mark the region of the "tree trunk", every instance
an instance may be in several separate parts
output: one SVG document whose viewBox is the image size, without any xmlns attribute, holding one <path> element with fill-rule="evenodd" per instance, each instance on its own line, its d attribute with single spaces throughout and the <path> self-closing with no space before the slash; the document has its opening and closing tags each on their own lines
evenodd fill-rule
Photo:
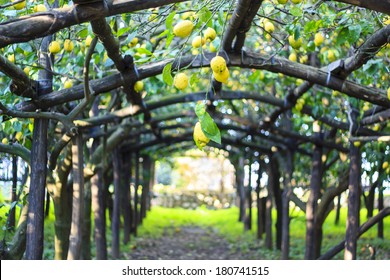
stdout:
<svg viewBox="0 0 390 280">
<path fill-rule="evenodd" d="M 116 148 L 113 153 L 112 163 L 113 167 L 114 195 L 113 211 L 112 220 L 112 259 L 118 259 L 120 254 L 120 211 L 121 207 L 120 203 L 121 199 L 121 166 L 120 151 Z"/>
<path fill-rule="evenodd" d="M 252 228 L 252 188 L 251 184 L 252 176 L 252 160 L 250 157 L 249 162 L 249 168 L 248 185 L 246 189 L 246 197 L 248 205 L 248 212 L 245 221 L 245 230 L 251 230 Z"/>
<path fill-rule="evenodd" d="M 26 245 L 26 259 L 31 260 L 40 260 L 43 256 L 44 230 L 44 209 L 45 191 L 47 171 L 47 157 L 48 141 L 47 137 L 48 127 L 48 120 L 44 119 L 34 119 L 34 124 L 31 157 L 31 168 L 30 187 L 28 199 L 29 199 L 29 206 L 27 222 Z M 38 74 L 38 95 L 43 95 L 52 91 L 52 71 L 40 70 Z M 42 40 L 40 56 L 40 64 L 46 69 L 51 69 L 48 53 L 48 46 L 52 39 L 52 36 L 47 36 Z"/>
<path fill-rule="evenodd" d="M 341 204 L 341 195 L 338 195 L 337 200 L 336 214 L 335 219 L 335 225 L 338 225 L 340 220 Z"/>
<path fill-rule="evenodd" d="M 140 163 L 139 162 L 139 154 L 137 151 L 135 154 L 134 152 L 135 158 L 135 173 L 134 192 L 134 202 L 133 215 L 134 213 L 133 220 L 134 221 L 133 228 L 134 236 L 137 236 L 137 230 L 139 221 L 138 200 L 138 196 L 139 176 L 139 171 L 140 173 L 139 167 Z"/>
<path fill-rule="evenodd" d="M 18 183 L 17 176 L 17 165 L 18 157 L 16 156 L 12 156 L 12 181 L 11 200 L 11 204 L 12 206 L 9 213 L 9 219 L 8 226 L 10 230 L 13 230 L 15 227 L 16 216 L 16 212 L 17 194 L 17 181 Z"/>
<path fill-rule="evenodd" d="M 381 185 L 378 189 L 378 211 L 382 211 L 384 208 L 384 200 L 383 191 L 384 187 L 382 186 Z M 377 237 L 383 239 L 384 237 L 384 225 L 383 220 L 380 220 L 378 223 L 378 230 Z"/>
<path fill-rule="evenodd" d="M 282 222 L 283 216 L 282 218 L 283 213 L 282 208 L 282 198 L 279 179 L 280 179 L 279 165 L 277 159 L 273 155 L 270 159 L 271 171 L 272 176 L 271 174 L 272 179 L 271 182 L 272 194 L 274 197 L 276 210 L 277 214 L 277 218 L 275 226 L 276 230 L 276 248 L 280 250 L 281 250 L 282 230 Z"/>
<path fill-rule="evenodd" d="M 78 133 L 72 140 L 72 158 L 73 180 L 73 188 L 72 211 L 72 222 L 69 240 L 69 247 L 67 259 L 70 260 L 79 260 L 81 256 L 82 232 L 83 227 L 84 209 L 84 172 L 83 168 L 84 164 L 83 155 L 83 143 L 82 134 Z"/>
<path fill-rule="evenodd" d="M 82 242 L 81 255 L 83 260 L 90 260 L 91 258 L 91 182 L 87 182 L 85 185 L 84 196 L 84 220 L 82 236 Z"/>
<path fill-rule="evenodd" d="M 316 240 L 318 237 L 316 234 L 316 213 L 318 205 L 318 200 L 320 196 L 320 193 L 322 181 L 322 147 L 316 145 L 314 149 L 313 157 L 312 162 L 312 168 L 310 186 L 310 193 L 306 207 L 306 243 L 305 260 L 312 260 L 317 258 L 315 252 L 315 248 Z"/>
<path fill-rule="evenodd" d="M 46 193 L 45 208 L 45 217 L 48 217 L 50 213 L 50 194 L 48 190 Z"/>
<path fill-rule="evenodd" d="M 365 203 L 367 211 L 367 219 L 371 218 L 373 215 L 374 206 L 375 196 L 375 190 L 379 182 L 379 180 L 378 180 L 374 182 L 370 187 L 367 197 L 365 197 Z"/>
<path fill-rule="evenodd" d="M 153 160 L 152 159 L 151 166 L 149 185 L 149 189 L 147 201 L 147 210 L 150 211 L 151 209 L 151 202 L 153 194 L 153 188 L 155 180 L 155 161 Z"/>
<path fill-rule="evenodd" d="M 282 218 L 282 246 L 281 244 L 282 252 L 282 259 L 287 260 L 289 259 L 290 239 L 290 216 L 289 209 L 290 197 L 292 192 L 292 188 L 291 184 L 293 169 L 293 158 L 294 156 L 292 151 L 288 149 L 286 156 L 286 170 L 284 181 L 284 189 L 282 195 L 282 209 L 283 213 Z"/>
<path fill-rule="evenodd" d="M 131 158 L 131 154 L 127 153 L 124 158 L 123 161 L 123 175 L 124 185 L 121 206 L 122 204 L 123 224 L 124 229 L 123 238 L 123 243 L 126 244 L 130 241 L 131 225 L 132 220 L 131 215 L 131 204 L 130 185 L 132 173 L 131 167 L 132 169 Z"/>
<path fill-rule="evenodd" d="M 262 240 L 262 236 L 264 232 L 264 227 L 265 227 L 264 223 L 265 219 L 264 212 L 265 214 L 265 208 L 263 202 L 263 201 L 260 196 L 261 185 L 260 180 L 261 180 L 262 170 L 259 162 L 258 177 L 256 183 L 256 196 L 257 216 L 257 238 Z"/>
<path fill-rule="evenodd" d="M 348 207 L 348 212 L 346 232 L 346 239 L 344 257 L 345 260 L 355 260 L 357 252 L 357 241 L 359 229 L 359 222 L 360 200 L 360 168 L 361 166 L 360 151 L 358 147 L 355 147 L 352 142 L 350 145 L 350 167 L 349 184 Z"/>
<path fill-rule="evenodd" d="M 237 192 L 239 200 L 239 221 L 245 221 L 245 200 L 244 179 L 244 174 L 245 176 L 244 169 L 244 157 L 240 156 L 236 165 L 236 173 L 235 171 L 236 179 L 236 184 Z"/>
<path fill-rule="evenodd" d="M 150 179 L 151 167 L 151 160 L 149 156 L 145 155 L 143 158 L 143 181 L 141 199 L 141 210 L 140 208 L 141 224 L 144 217 L 145 218 L 146 217 L 147 205 L 147 201 L 149 194 Z"/>
</svg>

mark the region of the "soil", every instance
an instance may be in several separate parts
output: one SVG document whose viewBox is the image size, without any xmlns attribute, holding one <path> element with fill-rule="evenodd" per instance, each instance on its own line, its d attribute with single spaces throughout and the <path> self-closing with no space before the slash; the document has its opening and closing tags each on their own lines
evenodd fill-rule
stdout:
<svg viewBox="0 0 390 280">
<path fill-rule="evenodd" d="M 167 230 L 163 237 L 156 239 L 146 238 L 137 238 L 136 244 L 130 253 L 125 253 L 124 258 L 138 260 L 223 260 L 237 260 L 260 259 L 259 248 L 255 245 L 244 250 L 235 244 L 229 242 L 223 237 L 214 228 L 188 227 L 184 227 Z"/>
</svg>

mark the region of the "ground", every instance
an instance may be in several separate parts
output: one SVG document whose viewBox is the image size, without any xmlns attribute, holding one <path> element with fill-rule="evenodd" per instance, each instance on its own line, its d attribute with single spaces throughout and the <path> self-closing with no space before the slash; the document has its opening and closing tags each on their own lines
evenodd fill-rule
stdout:
<svg viewBox="0 0 390 280">
<path fill-rule="evenodd" d="M 215 228 L 209 227 L 184 226 L 184 227 L 168 229 L 161 238 L 147 238 L 145 239 L 141 237 L 137 238 L 136 243 L 130 253 L 126 253 L 124 257 L 127 259 L 133 259 L 140 260 L 144 259 L 157 260 L 202 260 L 206 259 L 213 260 L 224 260 L 228 259 L 233 260 L 261 259 L 259 247 L 259 243 L 244 249 L 231 242 L 227 241 Z"/>
</svg>

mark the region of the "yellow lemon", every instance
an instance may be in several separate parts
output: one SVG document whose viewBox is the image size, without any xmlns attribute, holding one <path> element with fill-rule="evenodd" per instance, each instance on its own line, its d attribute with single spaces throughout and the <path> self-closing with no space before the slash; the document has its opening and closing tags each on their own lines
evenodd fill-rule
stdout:
<svg viewBox="0 0 390 280">
<path fill-rule="evenodd" d="M 9 143 L 9 142 L 7 138 L 3 138 L 1 142 L 3 143 L 1 144 L 5 144 L 5 145 Z"/>
<path fill-rule="evenodd" d="M 49 45 L 49 51 L 51 54 L 55 54 L 59 52 L 60 52 L 61 48 L 59 42 L 55 41 L 52 41 Z"/>
<path fill-rule="evenodd" d="M 173 29 L 173 31 L 174 35 L 183 38 L 188 37 L 191 33 L 194 27 L 194 25 L 192 21 L 188 20 L 183 20 L 175 25 Z"/>
<path fill-rule="evenodd" d="M 288 1 L 289 0 L 277 0 L 279 4 L 286 4 Z"/>
<path fill-rule="evenodd" d="M 192 41 L 192 46 L 195 48 L 199 48 L 199 47 L 204 45 L 206 42 L 205 38 L 203 38 L 200 36 L 196 36 Z"/>
<path fill-rule="evenodd" d="M 213 43 L 210 43 L 209 48 L 211 53 L 212 52 L 217 52 L 217 48 L 215 47 Z"/>
<path fill-rule="evenodd" d="M 335 54 L 333 50 L 328 50 L 327 57 L 330 62 L 332 62 L 336 60 L 336 58 Z"/>
<path fill-rule="evenodd" d="M 134 90 L 137 92 L 139 92 L 143 90 L 144 86 L 144 85 L 143 81 L 137 81 L 134 85 Z"/>
<path fill-rule="evenodd" d="M 11 63 L 15 63 L 15 55 L 13 54 L 11 54 L 7 56 L 7 58 Z"/>
<path fill-rule="evenodd" d="M 72 52 L 72 51 L 74 48 L 74 44 L 70 39 L 66 39 L 64 42 L 64 50 L 68 52 Z"/>
<path fill-rule="evenodd" d="M 383 169 L 387 169 L 389 166 L 389 162 L 385 161 L 384 163 L 383 161 L 382 168 Z"/>
<path fill-rule="evenodd" d="M 194 128 L 193 137 L 194 140 L 197 146 L 201 149 L 208 144 L 210 140 L 204 133 L 201 126 L 200 122 L 197 122 Z"/>
<path fill-rule="evenodd" d="M 71 80 L 67 79 L 64 83 L 64 89 L 68 89 L 72 87 L 73 86 L 73 82 Z"/>
<path fill-rule="evenodd" d="M 28 68 L 27 65 L 23 70 L 26 75 L 29 76 L 31 70 L 29 66 Z"/>
<path fill-rule="evenodd" d="M 135 37 L 129 42 L 128 46 L 131 47 L 132 47 L 136 46 L 139 40 L 137 37 Z"/>
<path fill-rule="evenodd" d="M 189 80 L 186 74 L 182 73 L 178 73 L 174 78 L 174 85 L 177 89 L 182 90 L 183 90 L 188 86 Z"/>
<path fill-rule="evenodd" d="M 205 39 L 209 41 L 213 41 L 216 37 L 216 32 L 213 28 L 209 27 L 205 30 L 204 34 L 205 38 Z"/>
<path fill-rule="evenodd" d="M 33 11 L 36 12 L 43 12 L 47 10 L 45 5 L 43 4 L 39 4 L 35 6 L 34 5 Z"/>
<path fill-rule="evenodd" d="M 219 82 L 224 83 L 226 84 L 228 79 L 230 75 L 228 68 L 224 68 L 226 69 L 222 72 L 213 72 L 214 78 Z"/>
<path fill-rule="evenodd" d="M 319 47 L 324 41 L 324 37 L 322 33 L 319 32 L 315 34 L 314 38 L 314 42 L 315 46 Z"/>
<path fill-rule="evenodd" d="M 270 33 L 274 32 L 275 28 L 273 23 L 268 21 L 266 23 L 265 21 L 264 28 L 265 30 Z"/>
<path fill-rule="evenodd" d="M 360 141 L 356 141 L 352 144 L 356 147 L 360 147 L 361 146 L 361 142 Z"/>
<path fill-rule="evenodd" d="M 92 37 L 89 35 L 88 35 L 85 40 L 85 46 L 88 47 L 90 46 L 92 41 Z"/>
<path fill-rule="evenodd" d="M 291 0 L 292 3 L 297 4 L 301 3 L 303 1 L 301 0 Z"/>
<path fill-rule="evenodd" d="M 24 8 L 25 8 L 26 4 L 26 1 L 24 1 L 13 5 L 13 8 L 16 10 L 20 10 Z M 14 2 L 17 0 L 12 0 L 12 2 Z"/>
<path fill-rule="evenodd" d="M 387 91 L 387 96 L 390 101 L 390 88 L 388 88 Z"/>
<path fill-rule="evenodd" d="M 296 41 L 294 38 L 294 36 L 290 35 L 288 38 L 289 44 L 290 44 L 292 48 L 297 49 L 299 49 L 302 45 L 303 41 L 302 38 L 298 38 Z"/>
<path fill-rule="evenodd" d="M 212 68 L 213 72 L 219 73 L 224 72 L 226 68 L 227 68 L 225 59 L 223 57 L 219 56 L 215 56 L 210 62 L 210 67 Z"/>
<path fill-rule="evenodd" d="M 293 52 L 289 55 L 288 59 L 291 61 L 296 62 L 297 60 L 297 56 L 295 52 Z"/>
<path fill-rule="evenodd" d="M 19 143 L 21 141 L 23 136 L 22 131 L 21 133 L 20 131 L 15 134 L 15 138 Z"/>
</svg>

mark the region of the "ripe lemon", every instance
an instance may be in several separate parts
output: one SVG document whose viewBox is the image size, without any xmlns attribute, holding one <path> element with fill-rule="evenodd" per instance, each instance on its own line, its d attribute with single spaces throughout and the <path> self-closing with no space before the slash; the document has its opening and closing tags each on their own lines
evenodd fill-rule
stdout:
<svg viewBox="0 0 390 280">
<path fill-rule="evenodd" d="M 387 91 L 387 96 L 390 101 L 390 88 L 388 88 Z"/>
<path fill-rule="evenodd" d="M 296 110 L 300 112 L 303 108 L 303 104 L 297 102 L 294 107 L 295 107 Z"/>
<path fill-rule="evenodd" d="M 300 57 L 299 62 L 303 64 L 306 64 L 308 61 L 308 56 L 306 55 L 302 55 L 304 56 Z"/>
<path fill-rule="evenodd" d="M 85 40 L 85 46 L 88 47 L 90 46 L 92 41 L 92 37 L 89 35 L 88 35 Z"/>
<path fill-rule="evenodd" d="M 315 34 L 314 38 L 314 42 L 315 46 L 319 47 L 324 41 L 324 37 L 322 33 L 319 32 Z"/>
<path fill-rule="evenodd" d="M 22 131 L 21 133 L 20 131 L 15 134 L 15 138 L 19 143 L 21 141 L 23 136 Z"/>
<path fill-rule="evenodd" d="M 277 0 L 279 4 L 286 4 L 288 1 L 289 0 Z"/>
<path fill-rule="evenodd" d="M 298 38 L 296 41 L 294 38 L 294 36 L 290 35 L 288 39 L 289 42 L 292 48 L 297 49 L 299 49 L 301 47 L 303 42 L 302 38 Z"/>
<path fill-rule="evenodd" d="M 383 169 L 387 169 L 389 166 L 389 162 L 385 161 L 384 163 L 383 161 L 382 167 Z"/>
<path fill-rule="evenodd" d="M 226 62 L 224 58 L 220 56 L 215 56 L 210 62 L 210 67 L 212 68 L 213 72 L 220 73 L 225 71 L 226 67 Z"/>
<path fill-rule="evenodd" d="M 68 89 L 72 87 L 73 86 L 73 82 L 70 80 L 66 80 L 64 83 L 64 89 Z"/>
<path fill-rule="evenodd" d="M 137 92 L 139 92 L 143 90 L 144 86 L 144 85 L 143 81 L 137 81 L 134 85 L 134 90 Z"/>
<path fill-rule="evenodd" d="M 209 41 L 213 41 L 216 37 L 216 32 L 213 28 L 209 27 L 205 30 L 204 34 L 205 38 L 205 39 Z"/>
<path fill-rule="evenodd" d="M 370 109 L 369 104 L 368 102 L 365 102 L 363 108 L 362 107 L 363 111 L 368 111 Z"/>
<path fill-rule="evenodd" d="M 20 10 L 24 8 L 25 8 L 26 4 L 26 1 L 24 1 L 13 5 L 13 8 L 16 10 Z M 12 2 L 14 2 L 17 0 L 12 0 Z"/>
<path fill-rule="evenodd" d="M 292 3 L 297 4 L 301 3 L 303 1 L 301 0 L 291 0 Z"/>
<path fill-rule="evenodd" d="M 289 56 L 288 58 L 290 61 L 297 62 L 297 56 L 295 52 L 292 52 Z"/>
<path fill-rule="evenodd" d="M 356 141 L 353 143 L 355 147 L 360 147 L 361 143 L 360 141 Z"/>
<path fill-rule="evenodd" d="M 173 31 L 174 35 L 183 38 L 188 37 L 191 33 L 194 27 L 194 25 L 192 21 L 188 20 L 183 20 L 175 25 L 173 29 Z"/>
<path fill-rule="evenodd" d="M 66 39 L 64 42 L 64 50 L 68 52 L 72 52 L 72 51 L 74 48 L 74 44 L 70 39 Z"/>
<path fill-rule="evenodd" d="M 327 57 L 330 62 L 332 62 L 336 60 L 336 58 L 335 54 L 333 50 L 329 50 L 327 54 Z"/>
<path fill-rule="evenodd" d="M 55 54 L 59 52 L 60 52 L 61 48 L 59 42 L 55 41 L 52 41 L 49 45 L 49 51 L 51 54 Z"/>
<path fill-rule="evenodd" d="M 35 6 L 34 6 L 33 10 L 35 13 L 38 12 L 43 12 L 47 10 L 45 5 L 43 4 L 39 4 Z"/>
<path fill-rule="evenodd" d="M 136 46 L 139 40 L 137 37 L 134 37 L 128 44 L 129 47 L 133 47 Z"/>
<path fill-rule="evenodd" d="M 3 138 L 1 142 L 3 143 L 1 144 L 5 144 L 5 145 L 9 143 L 9 142 L 7 138 Z"/>
<path fill-rule="evenodd" d="M 213 43 L 210 43 L 209 48 L 211 53 L 212 52 L 217 52 L 217 48 L 215 47 Z"/>
<path fill-rule="evenodd" d="M 270 33 L 274 32 L 275 28 L 273 23 L 269 21 L 267 21 L 266 23 L 265 21 L 264 28 L 268 33 Z"/>
<path fill-rule="evenodd" d="M 192 46 L 195 48 L 199 48 L 199 47 L 204 45 L 206 42 L 205 38 L 203 38 L 200 36 L 196 36 L 192 41 Z"/>
<path fill-rule="evenodd" d="M 15 63 L 15 55 L 13 54 L 11 54 L 7 56 L 7 58 L 11 63 Z"/>
<path fill-rule="evenodd" d="M 23 70 L 26 75 L 29 76 L 31 70 L 29 66 L 28 68 L 27 65 Z"/>
<path fill-rule="evenodd" d="M 193 137 L 194 140 L 197 146 L 201 149 L 204 147 L 209 143 L 210 139 L 206 136 L 202 130 L 200 122 L 197 122 L 194 128 Z"/>
<path fill-rule="evenodd" d="M 182 90 L 183 90 L 188 86 L 189 80 L 186 74 L 182 73 L 178 73 L 174 78 L 174 85 L 177 89 Z"/>
<path fill-rule="evenodd" d="M 226 69 L 222 72 L 213 72 L 214 78 L 219 82 L 224 83 L 226 84 L 228 79 L 230 75 L 228 68 L 224 68 Z"/>
</svg>

